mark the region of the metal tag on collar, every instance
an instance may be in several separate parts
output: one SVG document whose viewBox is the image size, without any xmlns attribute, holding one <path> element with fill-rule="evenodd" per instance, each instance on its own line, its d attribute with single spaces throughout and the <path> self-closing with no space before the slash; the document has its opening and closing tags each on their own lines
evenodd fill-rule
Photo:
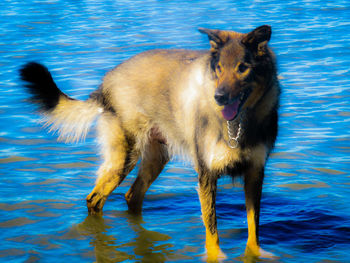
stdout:
<svg viewBox="0 0 350 263">
<path fill-rule="evenodd" d="M 234 138 L 229 138 L 228 143 L 229 147 L 232 149 L 234 149 L 238 147 L 238 140 Z"/>
</svg>

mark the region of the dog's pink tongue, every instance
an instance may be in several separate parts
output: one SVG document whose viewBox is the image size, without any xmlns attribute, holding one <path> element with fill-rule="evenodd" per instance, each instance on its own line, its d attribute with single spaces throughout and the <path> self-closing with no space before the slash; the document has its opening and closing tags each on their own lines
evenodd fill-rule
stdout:
<svg viewBox="0 0 350 263">
<path fill-rule="evenodd" d="M 238 112 L 239 104 L 239 99 L 231 104 L 225 105 L 223 111 L 222 109 L 222 114 L 225 119 L 229 121 L 234 119 Z"/>
</svg>

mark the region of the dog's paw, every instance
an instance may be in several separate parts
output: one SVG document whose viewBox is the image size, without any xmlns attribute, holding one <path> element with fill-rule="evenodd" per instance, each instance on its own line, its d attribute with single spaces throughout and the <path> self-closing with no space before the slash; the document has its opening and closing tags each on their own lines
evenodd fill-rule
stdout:
<svg viewBox="0 0 350 263">
<path fill-rule="evenodd" d="M 205 254 L 202 258 L 203 261 L 206 262 L 210 263 L 213 262 L 223 262 L 227 257 L 225 253 L 218 247 L 216 248 L 206 249 L 206 253 Z"/>
<path fill-rule="evenodd" d="M 106 198 L 100 194 L 95 192 L 93 192 L 89 194 L 86 199 L 88 211 L 90 215 L 102 215 L 102 211 Z"/>
<path fill-rule="evenodd" d="M 277 259 L 278 257 L 272 253 L 267 251 L 260 248 L 259 251 L 259 256 L 260 258 L 271 259 Z"/>
<path fill-rule="evenodd" d="M 247 258 L 253 258 L 269 259 L 273 260 L 278 259 L 278 257 L 272 253 L 262 249 L 262 248 L 258 246 L 248 247 L 247 245 L 244 256 Z"/>
</svg>

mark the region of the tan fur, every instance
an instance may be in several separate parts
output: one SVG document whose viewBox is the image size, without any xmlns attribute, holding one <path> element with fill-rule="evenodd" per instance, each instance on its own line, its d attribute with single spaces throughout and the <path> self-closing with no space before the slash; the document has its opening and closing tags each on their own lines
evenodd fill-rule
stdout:
<svg viewBox="0 0 350 263">
<path fill-rule="evenodd" d="M 66 142 L 76 142 L 80 140 L 84 140 L 89 129 L 92 123 L 97 117 L 97 116 L 103 112 L 103 108 L 91 101 L 86 101 L 86 102 L 75 100 L 71 100 L 64 96 L 61 96 L 58 104 L 54 110 L 44 116 L 45 127 L 46 126 L 50 127 L 50 131 L 57 131 L 59 135 L 58 140 L 63 140 Z"/>
</svg>

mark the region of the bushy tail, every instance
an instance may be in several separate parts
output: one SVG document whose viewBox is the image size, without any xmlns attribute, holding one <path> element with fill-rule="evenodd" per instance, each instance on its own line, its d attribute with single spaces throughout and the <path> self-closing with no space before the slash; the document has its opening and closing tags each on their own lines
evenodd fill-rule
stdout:
<svg viewBox="0 0 350 263">
<path fill-rule="evenodd" d="M 75 100 L 69 97 L 60 90 L 56 85 L 50 73 L 46 67 L 40 64 L 32 62 L 25 65 L 20 70 L 21 79 L 27 82 L 26 87 L 31 95 L 32 101 L 38 104 L 41 111 L 45 114 L 46 120 L 46 126 L 50 126 L 50 131 L 57 131 L 59 134 L 59 139 L 64 140 L 67 142 L 75 142 L 85 138 L 89 128 L 96 117 L 103 112 L 103 109 L 98 102 L 91 98 L 86 101 Z"/>
</svg>

